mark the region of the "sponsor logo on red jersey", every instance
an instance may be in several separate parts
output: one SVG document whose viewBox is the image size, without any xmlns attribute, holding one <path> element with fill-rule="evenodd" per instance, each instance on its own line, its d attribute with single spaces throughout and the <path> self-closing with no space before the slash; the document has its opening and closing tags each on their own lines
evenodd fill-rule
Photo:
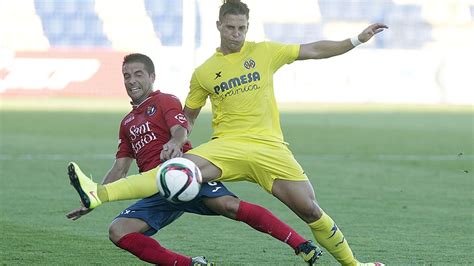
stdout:
<svg viewBox="0 0 474 266">
<path fill-rule="evenodd" d="M 184 114 L 181 113 L 175 116 L 176 121 L 177 120 L 181 123 L 185 123 L 187 120 Z"/>
<path fill-rule="evenodd" d="M 124 122 L 124 125 L 126 125 L 130 122 L 134 120 L 135 116 L 134 118 L 134 115 L 130 115 Z"/>
<path fill-rule="evenodd" d="M 129 136 L 131 144 L 133 149 L 136 154 L 146 145 L 151 142 L 157 139 L 156 135 L 154 133 L 151 128 L 151 123 L 148 121 L 144 123 L 137 125 L 132 125 L 129 129 Z"/>
</svg>

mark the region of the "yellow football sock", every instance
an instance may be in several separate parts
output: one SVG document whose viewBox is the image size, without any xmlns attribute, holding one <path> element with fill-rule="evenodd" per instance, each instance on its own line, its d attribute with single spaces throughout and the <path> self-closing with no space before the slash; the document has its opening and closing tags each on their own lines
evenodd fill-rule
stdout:
<svg viewBox="0 0 474 266">
<path fill-rule="evenodd" d="M 110 201 L 109 200 L 108 193 L 106 189 L 103 184 L 98 184 L 97 187 L 97 194 L 99 199 L 102 203 Z"/>
<path fill-rule="evenodd" d="M 312 223 L 308 224 L 314 236 L 318 243 L 322 246 L 342 265 L 357 265 L 357 261 L 354 257 L 352 252 L 349 246 L 342 233 L 331 218 L 323 212 L 323 213 L 320 219 Z"/>
<path fill-rule="evenodd" d="M 102 197 L 110 202 L 115 201 L 134 199 L 139 199 L 147 197 L 157 193 L 158 189 L 156 183 L 156 175 L 159 167 L 156 168 L 140 174 L 128 176 L 120 179 L 114 182 L 103 185 L 105 191 L 100 192 L 100 186 L 98 187 L 98 191 L 99 197 L 102 201 Z"/>
</svg>

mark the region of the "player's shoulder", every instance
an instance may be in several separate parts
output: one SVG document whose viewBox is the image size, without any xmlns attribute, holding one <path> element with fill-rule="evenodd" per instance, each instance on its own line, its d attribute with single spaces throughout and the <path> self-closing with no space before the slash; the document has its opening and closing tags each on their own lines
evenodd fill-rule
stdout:
<svg viewBox="0 0 474 266">
<path fill-rule="evenodd" d="M 125 126 L 135 119 L 135 115 L 133 111 L 131 111 L 125 115 L 122 119 L 121 123 L 120 124 L 121 126 Z"/>
<path fill-rule="evenodd" d="M 161 103 L 160 105 L 173 102 L 180 102 L 180 99 L 175 95 L 170 93 L 166 93 L 159 91 L 155 91 L 152 96 L 156 102 Z"/>
<path fill-rule="evenodd" d="M 272 41 L 262 41 L 258 42 L 249 42 L 246 44 L 248 52 L 253 54 L 253 55 L 257 54 L 258 55 L 265 55 L 275 49 L 276 46 L 281 46 L 282 44 Z"/>
<path fill-rule="evenodd" d="M 157 100 L 163 100 L 174 99 L 172 100 L 178 99 L 179 101 L 179 98 L 175 95 L 170 93 L 166 93 L 159 90 L 158 90 L 154 92 L 153 92 L 151 96 L 153 98 Z"/>
<path fill-rule="evenodd" d="M 282 47 L 289 46 L 291 46 L 291 44 L 282 43 L 273 41 L 260 41 L 262 42 L 253 43 L 253 46 L 251 46 L 255 49 L 273 49 L 277 48 L 278 49 Z"/>
</svg>

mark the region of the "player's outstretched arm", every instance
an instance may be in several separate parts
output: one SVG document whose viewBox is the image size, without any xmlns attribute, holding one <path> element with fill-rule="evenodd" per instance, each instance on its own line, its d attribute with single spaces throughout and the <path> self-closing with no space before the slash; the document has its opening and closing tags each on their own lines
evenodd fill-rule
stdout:
<svg viewBox="0 0 474 266">
<path fill-rule="evenodd" d="M 360 42 L 364 43 L 368 41 L 375 35 L 381 32 L 385 29 L 389 29 L 387 28 L 389 27 L 384 24 L 380 23 L 376 23 L 369 26 L 365 29 L 357 36 Z"/>
<path fill-rule="evenodd" d="M 163 145 L 163 149 L 160 155 L 160 160 L 163 162 L 172 158 L 179 157 L 183 156 L 182 148 L 187 140 L 187 129 L 184 127 L 180 125 L 176 125 L 170 128 L 171 136 L 170 140 L 165 144 Z"/>
<path fill-rule="evenodd" d="M 347 39 L 342 41 L 332 41 L 324 40 L 306 44 L 302 44 L 300 47 L 300 51 L 297 60 L 320 59 L 327 58 L 343 54 L 349 51 L 359 44 L 364 43 L 371 39 L 375 35 L 379 33 L 388 28 L 386 25 L 380 23 L 376 23 L 369 26 L 361 32 L 358 36 L 351 39 Z"/>
<path fill-rule="evenodd" d="M 194 125 L 195 121 L 199 114 L 201 110 L 201 108 L 195 109 L 190 108 L 186 106 L 185 106 L 183 110 L 184 115 L 185 113 L 186 118 L 188 121 L 188 134 L 190 134 Z"/>
<path fill-rule="evenodd" d="M 133 158 L 129 157 L 123 157 L 115 160 L 111 168 L 106 174 L 103 179 L 101 184 L 106 184 L 111 183 L 118 180 L 118 179 L 126 177 L 129 170 L 134 160 Z"/>
<path fill-rule="evenodd" d="M 66 217 L 71 220 L 76 220 L 87 214 L 93 210 L 94 209 L 91 209 L 87 208 L 83 206 L 79 208 L 73 210 L 68 213 L 67 213 Z"/>
</svg>

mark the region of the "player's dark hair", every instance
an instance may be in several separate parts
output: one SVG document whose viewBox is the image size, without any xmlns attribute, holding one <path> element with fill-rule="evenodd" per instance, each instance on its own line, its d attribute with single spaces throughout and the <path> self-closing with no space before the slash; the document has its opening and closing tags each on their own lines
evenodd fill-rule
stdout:
<svg viewBox="0 0 474 266">
<path fill-rule="evenodd" d="M 153 61 L 147 56 L 143 54 L 137 53 L 131 53 L 133 54 L 129 54 L 124 57 L 122 66 L 128 63 L 137 63 L 135 62 L 143 63 L 145 67 L 145 69 L 148 73 L 149 74 L 155 74 L 155 69 Z"/>
<path fill-rule="evenodd" d="M 228 14 L 237 15 L 245 15 L 248 21 L 249 17 L 249 9 L 247 5 L 239 0 L 223 0 L 223 4 L 220 8 L 219 13 L 219 20 L 222 21 L 223 17 Z"/>
</svg>

